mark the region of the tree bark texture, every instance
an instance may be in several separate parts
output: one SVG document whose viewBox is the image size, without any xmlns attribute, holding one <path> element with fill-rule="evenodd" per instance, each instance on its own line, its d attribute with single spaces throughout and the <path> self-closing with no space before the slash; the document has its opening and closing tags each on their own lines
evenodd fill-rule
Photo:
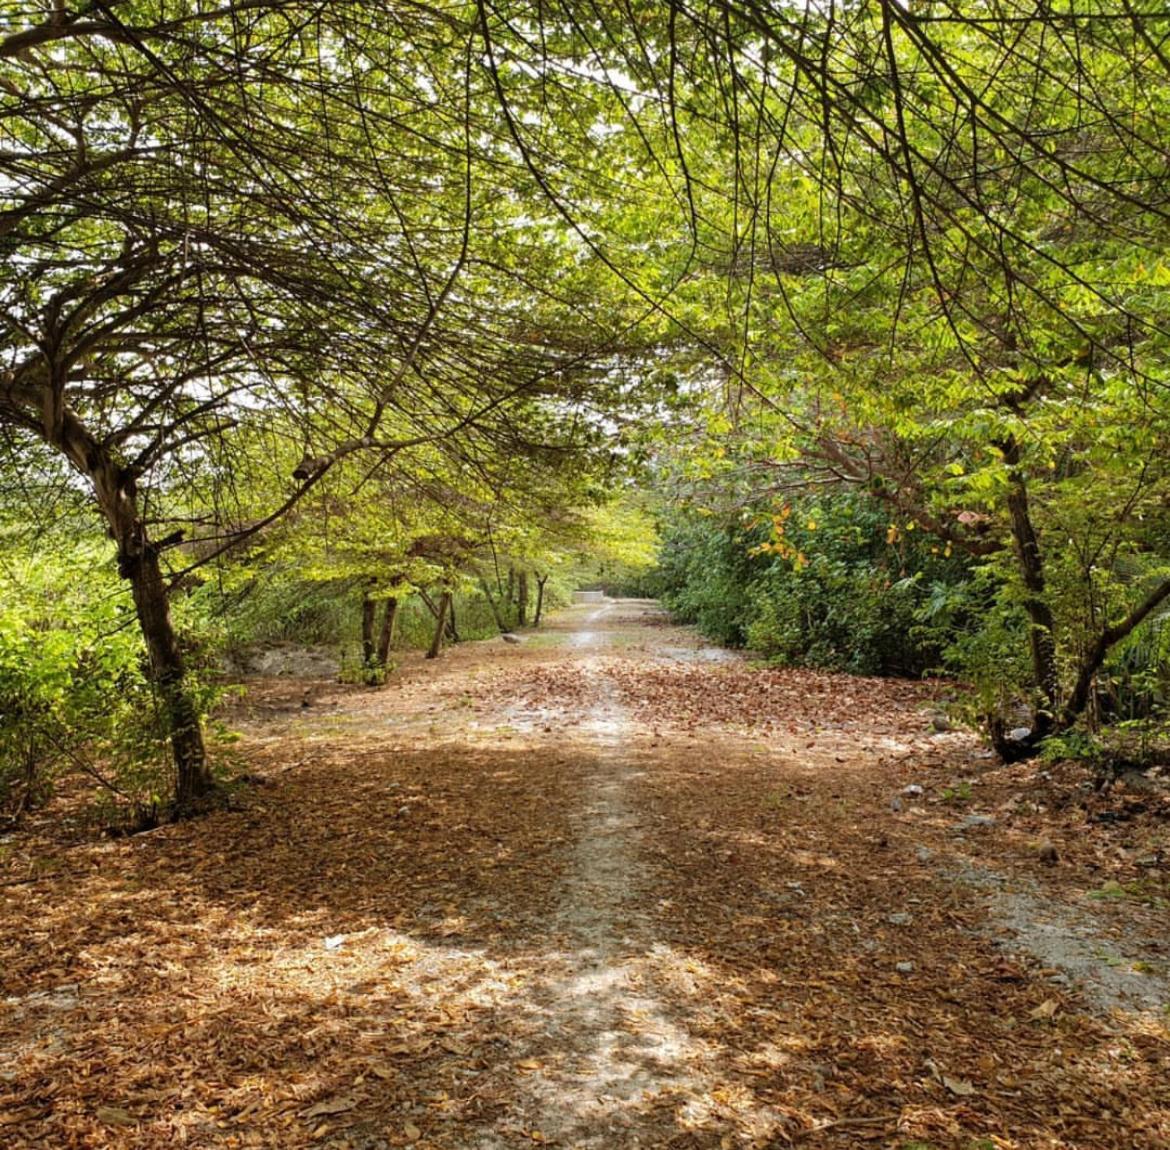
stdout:
<svg viewBox="0 0 1170 1150">
<path fill-rule="evenodd" d="M 376 670 L 376 657 L 377 653 L 375 636 L 377 601 L 373 598 L 372 586 L 367 586 L 363 593 L 362 610 L 362 628 L 361 632 L 363 676 L 367 678 Z"/>
<path fill-rule="evenodd" d="M 133 479 L 123 469 L 104 461 L 97 466 L 92 476 L 99 504 L 116 543 L 119 574 L 129 582 L 140 628 L 147 648 L 150 679 L 158 693 L 172 750 L 176 775 L 174 801 L 176 813 L 190 812 L 215 788 L 206 754 L 199 715 L 186 683 L 186 668 L 169 610 L 169 593 L 161 568 L 158 549 L 150 540 L 139 516 Z"/>
<path fill-rule="evenodd" d="M 381 626 L 378 638 L 375 656 L 377 666 L 384 669 L 388 666 L 399 602 L 398 597 L 392 597 L 385 600 Z"/>
<path fill-rule="evenodd" d="M 1045 727 L 1045 734 L 1051 727 L 1056 713 L 1059 691 L 1059 681 L 1055 642 L 1055 621 L 1046 597 L 1046 585 L 1042 553 L 1031 517 L 1026 480 L 1019 466 L 1019 447 L 1013 440 L 1001 446 L 1010 469 L 1007 502 L 1013 540 L 1025 591 L 1024 606 L 1029 618 L 1029 645 L 1035 683 L 1043 694 L 1046 710 L 1037 716 L 1037 725 Z"/>
<path fill-rule="evenodd" d="M 425 657 L 431 659 L 437 658 L 441 652 L 446 626 L 448 612 L 450 608 L 452 595 L 450 591 L 444 591 L 440 598 L 437 614 L 436 624 L 431 645 Z"/>
<path fill-rule="evenodd" d="M 517 597 L 516 601 L 518 625 L 522 627 L 527 626 L 528 602 L 528 572 L 522 568 L 518 574 L 517 585 Z"/>
<path fill-rule="evenodd" d="M 91 485 L 97 506 L 116 545 L 119 574 L 129 582 L 136 614 L 147 651 L 149 678 L 159 697 L 176 772 L 174 807 L 176 814 L 190 812 L 215 788 L 206 755 L 199 713 L 187 685 L 185 665 L 169 610 L 169 591 L 161 569 L 158 545 L 151 541 L 140 514 L 136 471 L 120 463 L 63 400 L 64 386 L 48 369 L 37 387 L 20 388 L 11 384 L 0 390 L 0 406 L 26 426 L 35 429 L 45 443 L 61 453 Z"/>
</svg>

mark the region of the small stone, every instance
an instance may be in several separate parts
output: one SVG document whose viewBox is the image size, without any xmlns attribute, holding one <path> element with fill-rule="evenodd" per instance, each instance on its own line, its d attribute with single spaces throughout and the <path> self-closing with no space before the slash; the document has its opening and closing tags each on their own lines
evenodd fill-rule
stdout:
<svg viewBox="0 0 1170 1150">
<path fill-rule="evenodd" d="M 921 785 L 915 784 L 909 784 L 903 790 L 903 794 L 912 797 L 921 797 L 924 793 L 924 789 Z"/>
<path fill-rule="evenodd" d="M 1028 727 L 1018 727 L 1009 731 L 1007 735 L 1008 740 L 1021 743 L 1026 741 L 1032 737 L 1032 729 Z"/>
<path fill-rule="evenodd" d="M 996 821 L 995 817 L 988 815 L 972 814 L 967 816 L 958 824 L 953 828 L 956 832 L 961 833 L 973 829 L 989 827 L 995 825 Z"/>
<path fill-rule="evenodd" d="M 887 920 L 891 925 L 900 926 L 909 926 L 913 921 L 913 917 L 910 913 L 902 912 L 897 912 L 889 915 Z"/>
<path fill-rule="evenodd" d="M 933 852 L 926 846 L 918 846 L 916 849 L 916 857 L 919 862 L 925 863 L 931 860 L 933 856 Z"/>
<path fill-rule="evenodd" d="M 896 796 L 891 801 L 890 806 L 891 812 L 898 813 L 903 809 L 903 805 L 901 799 Z"/>
<path fill-rule="evenodd" d="M 915 968 L 914 963 L 906 961 L 897 963 L 895 969 L 898 974 L 912 974 Z"/>
<path fill-rule="evenodd" d="M 938 713 L 932 716 L 931 725 L 934 731 L 938 733 L 943 733 L 948 732 L 952 729 L 952 725 L 949 719 L 945 714 Z"/>
</svg>

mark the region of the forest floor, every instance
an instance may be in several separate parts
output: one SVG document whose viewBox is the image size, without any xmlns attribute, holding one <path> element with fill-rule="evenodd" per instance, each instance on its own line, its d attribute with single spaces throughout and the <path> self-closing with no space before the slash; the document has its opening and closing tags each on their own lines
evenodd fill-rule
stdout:
<svg viewBox="0 0 1170 1150">
<path fill-rule="evenodd" d="M 253 680 L 230 714 L 251 781 L 220 814 L 125 839 L 107 840 L 57 808 L 0 843 L 0 1145 L 7 1147 L 400 1147 L 494 1150 L 538 1146 L 601 1148 L 889 1147 L 898 1150 L 1086 1150 L 1170 1147 L 1170 843 L 1170 804 L 1159 794 L 1119 787 L 1100 795 L 1074 766 L 998 765 L 971 734 L 938 728 L 939 686 L 752 667 L 670 625 L 651 602 L 628 601 L 567 611 L 522 645 L 466 643 L 433 664 L 411 659 L 378 691 L 303 680 Z"/>
</svg>

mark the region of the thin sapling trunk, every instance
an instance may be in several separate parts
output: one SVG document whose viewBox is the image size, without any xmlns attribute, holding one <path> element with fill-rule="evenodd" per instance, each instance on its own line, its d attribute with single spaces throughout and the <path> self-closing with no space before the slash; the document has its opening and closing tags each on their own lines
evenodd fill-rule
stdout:
<svg viewBox="0 0 1170 1150">
<path fill-rule="evenodd" d="M 446 626 L 448 612 L 450 608 L 452 595 L 450 591 L 444 589 L 440 598 L 437 611 L 436 624 L 431 644 L 425 658 L 432 659 L 437 658 L 441 652 Z"/>
</svg>

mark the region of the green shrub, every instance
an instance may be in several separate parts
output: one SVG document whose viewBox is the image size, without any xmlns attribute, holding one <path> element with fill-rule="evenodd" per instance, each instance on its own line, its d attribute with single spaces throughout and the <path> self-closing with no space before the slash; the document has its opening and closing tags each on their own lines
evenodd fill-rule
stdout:
<svg viewBox="0 0 1170 1150">
<path fill-rule="evenodd" d="M 81 769 L 119 799 L 141 809 L 157 805 L 168 792 L 166 735 L 144 667 L 144 652 L 127 593 L 115 576 L 106 548 L 94 545 L 41 559 L 8 551 L 0 571 L 0 806 L 12 818 L 48 797 L 55 776 L 63 769 Z"/>
<path fill-rule="evenodd" d="M 360 630 L 360 593 L 353 580 L 309 581 L 288 565 L 274 564 L 256 571 L 228 569 L 228 578 L 222 582 L 220 575 L 197 590 L 188 605 L 190 614 L 196 614 L 203 624 L 216 632 L 216 642 L 225 649 L 238 651 L 249 646 L 287 642 L 309 645 L 339 646 L 358 642 Z"/>
<path fill-rule="evenodd" d="M 735 523 L 728 524 L 697 515 L 678 517 L 664 532 L 659 564 L 663 587 L 662 602 L 680 621 L 695 624 L 708 638 L 730 647 L 742 647 L 746 641 L 746 617 L 750 605 L 749 588 L 755 565 L 749 552 L 754 541 Z"/>
<path fill-rule="evenodd" d="M 891 532 L 887 512 L 863 496 L 843 494 L 826 498 L 794 500 L 767 513 L 722 520 L 693 513 L 680 515 L 665 531 L 659 576 L 665 585 L 663 601 L 681 621 L 694 623 L 710 638 L 731 646 L 746 645 L 770 661 L 872 674 L 919 675 L 939 667 L 944 648 L 969 621 L 966 612 L 957 611 L 949 618 L 924 614 L 936 587 L 958 588 L 970 577 L 965 564 L 920 534 Z"/>
</svg>

